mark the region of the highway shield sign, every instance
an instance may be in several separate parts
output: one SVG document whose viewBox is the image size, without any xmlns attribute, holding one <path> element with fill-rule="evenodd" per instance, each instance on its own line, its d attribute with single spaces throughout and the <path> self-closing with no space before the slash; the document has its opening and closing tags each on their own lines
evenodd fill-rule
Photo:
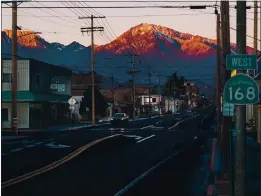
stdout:
<svg viewBox="0 0 261 196">
<path fill-rule="evenodd" d="M 229 79 L 226 84 L 224 89 L 223 96 L 224 102 L 232 104 L 240 105 L 249 104 L 255 104 L 259 102 L 259 89 L 257 84 L 255 80 L 251 77 L 245 74 L 240 73 Z"/>
</svg>

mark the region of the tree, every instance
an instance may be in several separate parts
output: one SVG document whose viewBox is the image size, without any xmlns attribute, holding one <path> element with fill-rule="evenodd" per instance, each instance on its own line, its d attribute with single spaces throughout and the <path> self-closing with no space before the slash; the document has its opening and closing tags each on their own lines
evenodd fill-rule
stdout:
<svg viewBox="0 0 261 196">
<path fill-rule="evenodd" d="M 79 113 L 82 115 L 88 115 L 90 118 L 90 116 L 92 112 L 92 88 L 88 88 L 84 94 L 84 95 L 80 104 Z M 96 116 L 98 116 L 102 117 L 106 116 L 106 111 L 108 107 L 108 105 L 101 93 L 100 93 L 96 88 L 94 92 L 95 96 L 95 112 Z M 89 109 L 89 111 L 86 111 L 87 106 Z"/>
<path fill-rule="evenodd" d="M 177 98 L 181 97 L 180 96 L 180 92 L 181 94 L 180 90 L 184 88 L 184 86 L 185 78 L 182 76 L 178 76 L 176 72 L 171 75 L 173 76 L 169 76 L 166 84 L 165 85 L 164 94 L 163 92 L 164 96 L 170 97 Z"/>
</svg>

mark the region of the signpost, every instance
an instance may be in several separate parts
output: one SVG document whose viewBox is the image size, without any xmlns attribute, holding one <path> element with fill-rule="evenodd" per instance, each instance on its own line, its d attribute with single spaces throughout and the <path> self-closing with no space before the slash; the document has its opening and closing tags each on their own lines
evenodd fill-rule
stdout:
<svg viewBox="0 0 261 196">
<path fill-rule="evenodd" d="M 74 97 L 71 97 L 68 101 L 68 102 L 70 106 L 71 113 L 71 117 L 72 119 L 74 109 L 74 105 L 78 102 L 77 101 Z"/>
<path fill-rule="evenodd" d="M 227 70 L 252 70 L 256 69 L 257 56 L 256 55 L 240 54 L 228 54 L 226 58 L 226 65 Z"/>
<path fill-rule="evenodd" d="M 255 80 L 251 77 L 245 74 L 240 73 L 229 79 L 224 88 L 223 97 L 224 97 L 224 101 L 231 104 L 242 105 L 251 104 L 255 104 L 259 102 L 259 89 L 257 84 Z"/>
</svg>

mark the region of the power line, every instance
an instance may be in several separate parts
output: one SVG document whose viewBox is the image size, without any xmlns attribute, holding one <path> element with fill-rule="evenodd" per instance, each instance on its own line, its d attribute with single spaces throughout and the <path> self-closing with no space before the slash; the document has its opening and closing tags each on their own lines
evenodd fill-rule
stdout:
<svg viewBox="0 0 261 196">
<path fill-rule="evenodd" d="M 153 1 L 149 0 L 135 0 L 135 2 L 146 3 L 162 3 L 166 2 L 171 3 L 187 3 L 196 2 L 194 1 L 182 1 L 166 0 L 168 1 L 161 0 L 157 0 Z M 91 3 L 89 2 L 104 3 L 109 3 L 113 2 L 118 3 L 133 3 L 133 0 L 110 0 L 106 1 L 102 0 L 90 0 L 88 1 L 72 1 L 75 2 L 84 2 Z M 38 0 L 40 1 L 34 1 L 37 2 L 53 3 L 64 2 L 73 2 L 71 1 L 53 1 L 44 1 Z M 3 1 L 0 3 L 10 3 L 10 1 Z M 201 3 L 205 3 L 208 1 L 195 1 Z M 232 2 L 238 2 L 235 0 L 236 1 L 231 0 L 229 1 Z M 27 3 L 25 1 L 21 1 L 19 2 L 24 2 Z M 249 1 L 247 2 L 251 2 L 253 1 Z M 16 1 L 18 2 L 20 1 Z"/>
<path fill-rule="evenodd" d="M 70 28 L 74 28 L 77 29 L 77 27 L 70 26 L 61 24 L 57 22 L 49 20 L 46 19 L 32 14 L 28 12 L 22 10 L 18 10 L 20 11 L 28 14 L 34 17 L 36 17 L 42 20 L 52 23 L 57 25 L 66 27 Z"/>
<path fill-rule="evenodd" d="M 106 18 L 131 18 L 148 17 L 159 17 L 178 16 L 182 16 L 199 15 L 205 15 L 213 14 L 215 13 L 210 13 L 210 12 L 208 13 L 203 13 L 187 14 L 156 14 L 140 15 L 111 15 L 107 16 L 106 14 Z M 57 17 L 74 18 L 78 16 L 51 16 L 41 15 L 43 16 L 38 16 L 41 17 L 47 18 L 50 17 Z M 29 17 L 31 16 L 25 15 L 19 15 L 18 16 L 25 17 Z M 12 16 L 7 14 L 5 15 L 2 16 Z"/>
<path fill-rule="evenodd" d="M 245 35 L 250 38 L 255 39 L 254 37 L 249 35 Z M 238 31 L 234 28 L 231 27 L 229 28 L 237 32 Z M 261 40 L 257 38 L 256 39 L 256 40 L 260 42 Z"/>
<path fill-rule="evenodd" d="M 154 6 L 86 6 L 74 7 L 70 7 L 52 6 L 48 7 L 30 6 L 21 6 L 18 8 L 29 9 L 40 9 L 38 8 L 47 9 L 66 9 L 71 8 L 84 9 L 88 8 L 95 9 L 93 8 L 106 9 L 148 9 L 152 8 L 167 9 L 171 9 L 175 8 L 179 9 L 184 8 L 191 8 L 191 6 L 181 6 L 163 5 L 156 5 Z M 204 7 L 208 7 L 213 8 L 216 6 L 212 5 L 204 5 Z M 14 8 L 10 6 L 7 7 L 2 7 L 3 9 L 10 8 Z"/>
<path fill-rule="evenodd" d="M 78 20 L 78 17 L 83 16 L 87 13 L 81 10 L 78 11 L 77 9 L 73 8 L 68 8 L 69 10 L 75 14 L 75 17 L 76 15 Z M 108 41 L 109 40 L 109 41 L 110 43 L 110 41 L 111 40 L 106 37 L 104 37 L 100 35 L 102 34 L 97 34 L 104 42 L 108 42 Z M 91 24 L 89 20 L 84 19 L 83 22 L 84 20 L 85 25 L 90 26 Z M 68 4 L 63 2 L 62 3 L 63 5 L 67 7 L 71 6 L 68 2 Z M 75 7 L 75 4 L 72 2 L 71 2 L 74 7 Z M 108 40 L 107 40 L 104 39 L 107 38 Z"/>
<path fill-rule="evenodd" d="M 73 22 L 65 18 L 60 17 L 62 16 L 56 16 L 59 18 L 64 21 L 68 22 L 74 25 L 75 25 L 75 21 L 73 21 Z M 52 16 L 55 16 L 53 14 L 48 12 L 45 10 L 41 8 L 42 11 Z M 62 14 L 56 10 L 54 9 L 49 9 L 56 13 L 62 15 L 64 14 Z M 39 4 L 45 7 L 45 5 L 44 5 L 39 2 L 36 2 Z M 77 27 L 76 25 L 75 27 Z"/>
</svg>

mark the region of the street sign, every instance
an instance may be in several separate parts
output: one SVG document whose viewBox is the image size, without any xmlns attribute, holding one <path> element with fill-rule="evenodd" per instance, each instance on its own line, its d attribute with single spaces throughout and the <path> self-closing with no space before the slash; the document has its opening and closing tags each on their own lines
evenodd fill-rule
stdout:
<svg viewBox="0 0 261 196">
<path fill-rule="evenodd" d="M 71 97 L 68 101 L 68 103 L 72 106 L 76 104 L 77 102 L 77 100 L 73 97 Z"/>
<path fill-rule="evenodd" d="M 255 80 L 251 77 L 245 74 L 240 73 L 229 79 L 226 84 L 224 90 L 223 94 L 224 102 L 226 102 L 232 104 L 240 105 L 251 104 L 255 104 L 259 102 L 259 89 L 257 84 Z"/>
<path fill-rule="evenodd" d="M 235 114 L 235 109 L 234 104 L 229 104 L 225 102 L 224 103 L 222 107 L 222 112 L 223 116 L 234 116 Z"/>
<path fill-rule="evenodd" d="M 257 60 L 257 56 L 256 55 L 240 54 L 229 54 L 228 56 L 227 54 L 226 61 L 227 69 L 230 70 L 252 70 L 256 69 Z"/>
</svg>

